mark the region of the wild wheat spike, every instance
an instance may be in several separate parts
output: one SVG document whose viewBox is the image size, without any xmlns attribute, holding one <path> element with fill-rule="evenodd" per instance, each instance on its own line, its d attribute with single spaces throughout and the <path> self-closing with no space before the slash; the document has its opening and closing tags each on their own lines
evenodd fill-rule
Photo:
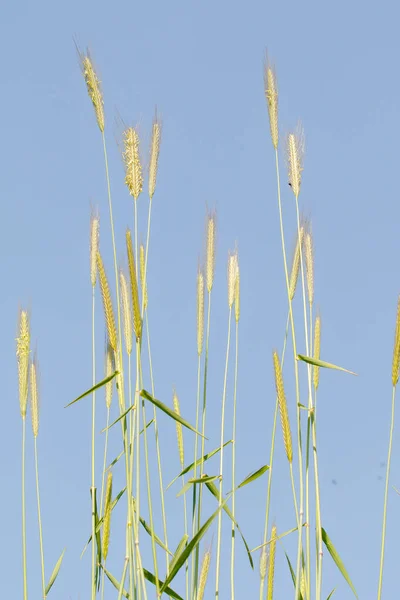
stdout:
<svg viewBox="0 0 400 600">
<path fill-rule="evenodd" d="M 125 344 L 127 353 L 129 356 L 132 351 L 132 316 L 130 299 L 128 291 L 128 286 L 126 278 L 124 273 L 121 269 L 120 274 L 121 302 L 123 319 Z"/>
<path fill-rule="evenodd" d="M 283 379 L 279 358 L 277 352 L 274 350 L 273 357 L 274 369 L 276 389 L 278 398 L 279 410 L 284 443 L 286 453 L 289 463 L 292 463 L 293 456 L 291 432 L 290 427 L 287 405 L 284 388 Z"/>
<path fill-rule="evenodd" d="M 268 572 L 267 595 L 267 600 L 273 600 L 274 573 L 275 564 L 276 544 L 276 537 L 277 529 L 274 524 L 271 531 L 271 540 L 269 550 L 269 559 Z"/>
<path fill-rule="evenodd" d="M 98 250 L 97 255 L 97 267 L 98 271 L 101 294 L 103 302 L 103 306 L 109 341 L 111 346 L 115 353 L 117 352 L 117 334 L 113 307 L 112 303 L 110 290 L 104 266 L 100 252 Z"/>
<path fill-rule="evenodd" d="M 265 95 L 267 103 L 269 116 L 271 137 L 274 148 L 277 149 L 279 136 L 278 125 L 278 91 L 275 71 L 273 67 L 267 62 L 264 72 Z"/>
<path fill-rule="evenodd" d="M 297 284 L 299 272 L 300 264 L 300 255 L 301 249 L 303 245 L 304 235 L 304 226 L 300 226 L 300 238 L 298 235 L 297 238 L 296 245 L 294 253 L 293 258 L 291 273 L 289 283 L 289 295 L 291 302 L 295 295 Z"/>
<path fill-rule="evenodd" d="M 93 104 L 98 125 L 101 132 L 104 132 L 105 123 L 104 118 L 103 97 L 99 80 L 95 71 L 89 52 L 87 52 L 86 55 L 82 54 L 80 55 L 82 68 L 89 96 Z"/>
<path fill-rule="evenodd" d="M 151 200 L 155 191 L 157 175 L 158 167 L 158 163 L 160 147 L 161 139 L 161 124 L 156 115 L 153 122 L 152 131 L 152 135 L 150 153 L 149 176 L 149 196 Z"/>
<path fill-rule="evenodd" d="M 20 310 L 19 315 L 19 335 L 17 338 L 17 351 L 16 351 L 18 366 L 19 394 L 20 411 L 23 419 L 26 417 L 28 393 L 29 362 L 30 350 L 30 325 L 28 312 L 24 310 Z"/>
<path fill-rule="evenodd" d="M 148 303 L 147 282 L 144 281 L 145 275 L 145 249 L 143 244 L 140 244 L 139 255 L 140 277 L 141 287 L 143 292 L 143 285 L 144 287 L 144 296 L 143 300 L 144 304 L 144 310 L 146 310 L 148 305 Z"/>
<path fill-rule="evenodd" d="M 97 274 L 96 261 L 97 254 L 99 247 L 99 217 L 94 213 L 92 213 L 90 225 L 90 271 L 91 283 L 93 287 L 96 285 Z"/>
<path fill-rule="evenodd" d="M 105 562 L 108 555 L 110 535 L 111 514 L 112 510 L 112 472 L 113 471 L 109 470 L 107 475 L 106 492 L 105 500 L 104 519 L 103 529 L 102 550 L 102 555 Z"/>
<path fill-rule="evenodd" d="M 320 358 L 320 352 L 321 330 L 321 320 L 319 314 L 315 319 L 314 342 L 314 358 L 318 361 Z M 319 375 L 320 367 L 314 365 L 313 370 L 313 380 L 314 388 L 318 390 L 319 382 Z"/>
<path fill-rule="evenodd" d="M 240 272 L 238 254 L 236 254 L 236 265 L 237 269 L 235 283 L 235 317 L 236 323 L 238 323 L 240 318 Z"/>
<path fill-rule="evenodd" d="M 314 296 L 314 253 L 312 233 L 309 225 L 304 238 L 305 254 L 305 258 L 307 274 L 307 285 L 309 304 L 313 304 Z"/>
<path fill-rule="evenodd" d="M 289 183 L 296 198 L 298 198 L 300 191 L 303 166 L 304 148 L 303 133 L 300 125 L 297 131 L 298 132 L 289 134 L 287 142 L 287 153 L 288 171 Z"/>
<path fill-rule="evenodd" d="M 216 233 L 216 216 L 215 212 L 209 212 L 207 218 L 206 250 L 206 279 L 207 289 L 210 294 L 213 285 L 215 266 L 215 255 Z"/>
<path fill-rule="evenodd" d="M 105 365 L 105 377 L 109 377 L 113 373 L 115 372 L 115 366 L 114 353 L 108 339 L 106 339 Z M 113 379 L 105 385 L 105 398 L 106 408 L 109 409 L 111 405 L 112 400 L 113 388 Z"/>
<path fill-rule="evenodd" d="M 39 428 L 39 394 L 38 375 L 37 360 L 36 355 L 30 365 L 30 390 L 31 408 L 31 412 L 32 428 L 34 437 L 36 438 L 38 434 Z"/>
<path fill-rule="evenodd" d="M 123 134 L 124 140 L 124 149 L 123 156 L 126 174 L 125 181 L 131 195 L 132 195 L 136 201 L 142 191 L 143 185 L 142 167 L 140 158 L 139 145 L 139 136 L 137 130 L 130 126 Z"/>
<path fill-rule="evenodd" d="M 237 257 L 236 252 L 230 252 L 228 258 L 228 304 L 229 308 L 232 308 L 235 297 L 236 280 L 237 272 Z"/>
<path fill-rule="evenodd" d="M 176 420 L 176 428 L 179 456 L 182 469 L 184 465 L 184 449 L 183 438 L 182 425 Z M 173 397 L 173 404 L 175 413 L 180 414 L 180 406 L 178 396 L 174 390 Z"/>
<path fill-rule="evenodd" d="M 207 550 L 204 555 L 201 568 L 198 591 L 197 600 L 204 600 L 204 594 L 208 576 L 211 560 L 211 551 Z"/>
<path fill-rule="evenodd" d="M 126 242 L 130 277 L 133 312 L 133 318 L 134 330 L 137 341 L 140 341 L 142 330 L 142 325 L 140 309 L 138 287 L 134 255 L 130 230 L 126 230 Z"/>
<path fill-rule="evenodd" d="M 392 380 L 393 386 L 396 386 L 399 378 L 400 358 L 400 296 L 399 294 L 398 302 L 396 323 L 395 338 L 392 366 Z"/>
<path fill-rule="evenodd" d="M 259 566 L 260 576 L 261 580 L 264 580 L 267 574 L 268 560 L 268 553 L 265 547 L 262 550 L 260 558 L 260 562 Z"/>
<path fill-rule="evenodd" d="M 197 275 L 197 345 L 198 357 L 202 354 L 204 335 L 204 275 L 201 269 L 199 267 Z"/>
</svg>

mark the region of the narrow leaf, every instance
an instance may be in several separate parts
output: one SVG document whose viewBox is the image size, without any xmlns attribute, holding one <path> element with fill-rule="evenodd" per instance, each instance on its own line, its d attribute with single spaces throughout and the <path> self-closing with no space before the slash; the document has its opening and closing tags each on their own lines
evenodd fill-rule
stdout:
<svg viewBox="0 0 400 600">
<path fill-rule="evenodd" d="M 183 598 L 173 590 L 169 587 L 167 586 L 164 591 L 164 593 L 168 595 L 170 597 L 176 600 L 183 600 Z M 155 585 L 156 583 L 156 579 L 154 575 L 145 569 L 143 567 L 143 573 L 145 578 L 149 581 Z M 164 584 L 161 580 L 157 580 L 159 581 L 159 587 L 161 588 Z"/>
<path fill-rule="evenodd" d="M 269 469 L 269 465 L 264 465 L 246 477 L 237 487 L 239 488 L 243 487 L 248 484 L 257 479 L 261 476 Z"/>
<path fill-rule="evenodd" d="M 298 527 L 295 527 L 279 535 L 274 538 L 276 541 L 288 535 L 297 531 L 298 531 Z M 261 549 L 265 546 L 269 545 L 273 539 L 269 539 L 264 545 L 264 543 L 258 546 L 251 550 L 251 554 Z M 301 526 L 303 527 L 306 525 L 304 524 Z"/>
<path fill-rule="evenodd" d="M 221 476 L 219 475 L 211 476 L 207 476 L 207 475 L 200 478 L 193 479 L 193 478 L 187 481 L 187 482 L 178 493 L 176 497 L 179 497 L 187 492 L 193 484 L 197 484 L 198 483 L 202 484 L 211 482 L 221 478 Z"/>
<path fill-rule="evenodd" d="M 58 575 L 62 562 L 65 551 L 65 549 L 64 549 L 61 554 L 55 566 L 51 575 L 48 583 L 45 589 L 45 596 L 47 596 L 55 581 Z"/>
<path fill-rule="evenodd" d="M 298 354 L 296 358 L 300 360 L 315 366 L 320 367 L 331 369 L 339 370 L 353 375 L 357 375 L 356 373 L 336 365 L 323 361 L 309 357 L 299 354 Z"/>
<path fill-rule="evenodd" d="M 327 596 L 327 600 L 331 600 L 330 599 L 333 595 L 336 590 L 336 588 L 334 588 L 330 593 L 328 597 Z"/>
<path fill-rule="evenodd" d="M 103 566 L 101 566 L 104 572 L 109 580 L 119 592 L 120 589 L 120 584 L 116 578 Z M 129 595 L 127 591 L 123 588 L 122 590 L 122 594 L 124 597 L 129 599 Z"/>
<path fill-rule="evenodd" d="M 111 509 L 112 511 L 124 493 L 126 489 L 127 488 L 123 488 L 119 493 L 114 500 L 111 505 Z M 96 528 L 96 533 L 100 530 L 104 520 L 104 517 L 102 517 L 98 520 Z M 92 539 L 92 536 L 90 535 L 88 540 L 81 554 L 81 559 L 84 554 L 86 550 Z"/>
<path fill-rule="evenodd" d="M 173 419 L 200 436 L 205 437 L 192 426 L 177 413 L 157 399 L 150 395 L 147 391 L 143 389 L 138 394 L 152 403 L 164 412 Z"/>
<path fill-rule="evenodd" d="M 188 534 L 185 533 L 179 543 L 169 566 L 169 572 L 173 568 L 181 553 L 186 545 L 189 538 Z"/>
<path fill-rule="evenodd" d="M 66 408 L 77 402 L 88 395 L 92 393 L 101 387 L 102 387 L 112 380 L 117 375 L 119 374 L 119 371 L 115 371 L 114 373 L 108 376 L 100 382 L 81 395 L 71 402 L 64 407 Z"/>
<path fill-rule="evenodd" d="M 285 551 L 285 555 L 287 560 L 291 575 L 294 587 L 296 587 L 296 576 L 291 564 L 289 557 Z M 300 591 L 299 592 L 298 600 L 303 600 L 303 597 Z"/>
<path fill-rule="evenodd" d="M 168 490 L 170 486 L 182 476 L 188 472 L 195 467 L 196 467 L 205 462 L 220 451 L 221 447 L 219 447 L 201 457 L 194 462 L 184 468 L 169 484 L 166 489 Z M 224 447 L 233 442 L 232 440 L 228 440 L 223 446 Z"/>
<path fill-rule="evenodd" d="M 355 589 L 340 557 L 332 543 L 326 531 L 321 526 L 322 539 L 327 549 L 336 565 L 343 576 L 347 582 L 350 588 L 354 594 L 357 599 L 358 597 Z"/>
<path fill-rule="evenodd" d="M 104 433 L 106 430 L 111 428 L 112 427 L 126 416 L 131 410 L 136 409 L 136 405 L 134 404 L 133 404 L 123 413 L 119 415 L 119 417 L 112 423 L 109 426 L 102 429 L 100 433 Z"/>
</svg>

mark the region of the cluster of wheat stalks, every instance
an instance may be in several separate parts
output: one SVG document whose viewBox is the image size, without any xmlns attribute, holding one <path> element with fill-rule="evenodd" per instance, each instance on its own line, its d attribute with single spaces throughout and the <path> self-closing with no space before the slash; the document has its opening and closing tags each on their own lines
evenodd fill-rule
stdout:
<svg viewBox="0 0 400 600">
<path fill-rule="evenodd" d="M 212 451 L 206 449 L 206 427 L 211 301 L 214 281 L 217 225 L 215 212 L 207 213 L 204 262 L 197 270 L 197 392 L 195 424 L 190 424 L 181 415 L 178 394 L 173 392 L 172 403 L 159 401 L 155 395 L 149 329 L 147 276 L 152 205 L 156 188 L 162 126 L 157 116 L 153 120 L 147 179 L 147 229 L 145 244 L 140 244 L 138 234 L 138 199 L 144 192 L 144 174 L 138 129 L 128 126 L 123 133 L 123 156 L 126 186 L 133 199 L 133 233 L 127 228 L 125 239 L 128 272 L 118 266 L 105 132 L 105 120 L 102 90 L 90 54 L 80 54 L 82 70 L 102 139 L 107 184 L 114 265 L 115 307 L 100 248 L 100 221 L 98 213 L 92 213 L 90 225 L 90 280 L 92 291 L 92 387 L 70 404 L 87 397 L 92 398 L 91 455 L 91 577 L 91 599 L 109 597 L 114 587 L 118 600 L 123 597 L 141 600 L 165 595 L 178 600 L 203 600 L 204 594 L 235 598 L 235 555 L 236 533 L 240 534 L 252 569 L 254 553 L 259 553 L 259 599 L 273 600 L 274 592 L 274 570 L 278 541 L 287 535 L 297 535 L 297 553 L 292 561 L 286 556 L 293 583 L 295 600 L 320 600 L 322 596 L 323 548 L 327 550 L 357 598 L 354 586 L 322 523 L 318 469 L 317 436 L 317 396 L 321 368 L 344 369 L 320 359 L 321 319 L 314 309 L 314 251 L 311 224 L 301 217 L 299 201 L 303 169 L 304 143 L 301 128 L 287 136 L 285 148 L 289 184 L 294 196 L 293 211 L 297 232 L 295 247 L 290 267 L 287 258 L 282 213 L 279 156 L 278 90 L 275 72 L 268 60 L 265 66 L 265 89 L 276 168 L 279 220 L 288 307 L 288 314 L 281 357 L 276 350 L 271 354 L 277 394 L 275 407 L 271 407 L 273 426 L 268 462 L 238 484 L 236 480 L 236 418 L 240 307 L 240 268 L 237 248 L 227 254 L 227 297 L 228 319 L 226 356 L 223 383 L 219 445 Z M 37 359 L 31 360 L 30 341 L 30 318 L 27 310 L 20 310 L 17 345 L 20 408 L 23 426 L 22 471 L 23 599 L 28 599 L 26 554 L 25 499 L 25 429 L 28 397 L 30 396 L 34 442 L 43 599 L 47 597 L 61 567 L 62 553 L 46 585 L 36 444 L 39 428 Z M 174 481 L 181 478 L 184 507 L 183 530 L 177 549 L 171 550 L 168 540 L 168 521 L 158 425 L 160 411 L 166 414 L 176 426 L 180 471 Z M 239 526 L 235 503 L 237 490 L 260 477 L 267 472 L 265 523 L 262 544 L 251 551 Z M 293 494 L 294 528 L 280 533 L 277 524 L 270 524 L 270 506 L 274 469 L 275 434 L 278 413 Z M 385 493 L 378 598 L 381 599 L 386 523 L 386 511 L 396 388 L 400 365 L 400 302 L 399 298 L 392 376 L 393 390 L 392 415 Z M 113 531 L 114 544 L 124 544 L 125 557 L 118 577 L 107 569 L 113 511 L 121 508 L 121 498 L 126 500 L 125 531 Z M 106 335 L 104 377 L 96 378 L 95 308 L 97 281 L 103 306 Z M 296 423 L 290 423 L 290 411 L 285 394 L 283 367 L 287 340 L 292 348 Z M 105 388 L 106 422 L 102 424 L 102 474 L 100 483 L 96 481 L 97 436 L 96 405 L 99 388 Z M 302 300 L 301 344 L 305 343 L 305 355 L 297 352 L 299 336 L 295 326 L 293 302 L 300 279 Z M 109 460 L 107 438 L 120 427 L 122 451 L 113 461 Z M 222 548 L 230 555 L 230 589 L 220 589 Z M 227 387 L 232 329 L 235 337 L 233 398 L 228 398 Z M 113 472 L 119 465 L 124 470 L 125 486 L 118 494 L 113 495 Z M 194 456 L 185 464 L 184 429 L 193 437 Z M 118 400 L 118 416 L 110 425 L 110 412 L 114 390 Z M 201 547 L 210 528 L 216 530 L 216 545 Z M 204 516 L 204 494 L 216 502 L 212 514 Z M 151 547 L 152 568 L 148 571 L 143 564 L 144 547 Z M 222 538 L 222 519 L 229 520 L 231 531 L 228 544 Z M 208 462 L 214 455 L 218 461 L 217 475 L 206 473 Z M 207 581 L 211 564 L 215 559 L 215 587 Z M 176 590 L 177 574 L 184 573 L 184 593 Z M 233 428 L 226 437 L 225 425 L 228 409 L 232 417 Z M 306 378 L 307 399 L 300 395 L 300 377 Z M 149 436 L 153 436 L 156 450 L 154 458 L 149 456 Z M 146 361 L 150 376 L 148 385 L 144 382 L 143 368 Z M 231 470 L 229 474 L 223 459 L 229 450 Z M 148 351 L 147 359 L 141 349 L 145 338 Z M 162 523 L 162 533 L 155 531 L 155 521 Z M 155 488 L 159 502 L 153 502 Z M 297 431 L 293 442 L 292 427 Z"/>
</svg>

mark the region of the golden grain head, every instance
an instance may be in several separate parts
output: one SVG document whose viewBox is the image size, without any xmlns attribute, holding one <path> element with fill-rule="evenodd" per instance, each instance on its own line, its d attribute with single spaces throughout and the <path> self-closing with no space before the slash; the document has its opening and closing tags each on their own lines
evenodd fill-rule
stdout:
<svg viewBox="0 0 400 600">
<path fill-rule="evenodd" d="M 267 61 L 264 72 L 265 95 L 267 103 L 269 116 L 271 137 L 274 148 L 277 149 L 279 137 L 278 122 L 278 90 L 275 70 Z"/>
<path fill-rule="evenodd" d="M 300 592 L 302 596 L 303 600 L 308 600 L 307 589 L 307 581 L 305 569 L 303 566 L 301 570 L 300 587 Z"/>
<path fill-rule="evenodd" d="M 264 580 L 267 574 L 268 562 L 268 552 L 266 548 L 264 547 L 261 552 L 260 559 L 259 568 L 260 576 L 261 580 Z"/>
<path fill-rule="evenodd" d="M 395 336 L 392 366 L 392 380 L 393 386 L 396 386 L 399 378 L 400 360 L 400 294 L 398 300 Z"/>
<path fill-rule="evenodd" d="M 114 352 L 109 341 L 107 337 L 106 340 L 105 363 L 105 377 L 110 377 L 115 371 L 115 365 Z M 113 386 L 114 383 L 112 379 L 105 386 L 105 400 L 107 409 L 110 409 L 111 403 L 112 402 Z"/>
<path fill-rule="evenodd" d="M 96 283 L 97 273 L 96 261 L 97 253 L 99 249 L 99 218 L 97 214 L 93 212 L 91 216 L 90 227 L 90 273 L 91 283 L 94 288 Z"/>
<path fill-rule="evenodd" d="M 211 552 L 209 549 L 204 553 L 200 574 L 198 591 L 197 600 L 203 600 L 208 577 L 209 570 L 211 561 Z"/>
<path fill-rule="evenodd" d="M 128 291 L 128 286 L 125 274 L 121 269 L 120 272 L 120 283 L 121 299 L 121 303 L 123 322 L 124 335 L 126 350 L 128 355 L 130 355 L 132 351 L 132 313 L 131 308 L 130 295 Z"/>
<path fill-rule="evenodd" d="M 278 399 L 279 410 L 285 450 L 289 463 L 292 463 L 293 457 L 292 441 L 291 434 L 288 411 L 281 367 L 278 355 L 276 351 L 274 351 L 273 356 L 274 371 L 276 388 Z"/>
<path fill-rule="evenodd" d="M 161 124 L 156 115 L 153 121 L 152 132 L 151 144 L 150 151 L 149 174 L 149 196 L 151 200 L 155 192 L 157 176 L 158 168 L 158 163 L 161 140 Z"/>
<path fill-rule="evenodd" d="M 199 267 L 197 274 L 197 345 L 198 357 L 202 354 L 203 347 L 204 333 L 204 295 L 205 291 L 204 280 L 204 276 L 203 272 Z"/>
<path fill-rule="evenodd" d="M 34 437 L 36 438 L 38 434 L 39 428 L 39 384 L 38 363 L 36 355 L 30 365 L 30 390 L 31 408 L 31 412 L 32 428 Z"/>
<path fill-rule="evenodd" d="M 297 285 L 300 266 L 301 260 L 301 249 L 303 245 L 304 237 L 304 228 L 303 224 L 300 228 L 300 236 L 297 236 L 296 244 L 293 256 L 292 265 L 289 283 L 289 296 L 291 302 L 294 298 Z"/>
<path fill-rule="evenodd" d="M 307 286 L 309 303 L 313 305 L 314 295 L 314 254 L 313 239 L 312 235 L 311 226 L 308 224 L 304 237 L 304 242 L 305 258 L 307 274 Z"/>
<path fill-rule="evenodd" d="M 20 310 L 19 317 L 17 344 L 17 348 L 16 352 L 18 365 L 19 395 L 20 410 L 22 418 L 26 417 L 28 393 L 29 369 L 30 345 L 30 321 L 28 311 L 24 310 Z"/>
<path fill-rule="evenodd" d="M 235 281 L 235 317 L 236 323 L 238 323 L 240 318 L 240 271 L 239 264 L 238 253 L 236 253 L 236 267 L 237 269 Z"/>
<path fill-rule="evenodd" d="M 126 241 L 128 260 L 130 278 L 133 313 L 133 318 L 134 330 L 137 341 L 139 341 L 142 333 L 142 324 L 140 308 L 138 286 L 135 263 L 135 259 L 133 250 L 131 233 L 129 229 L 126 232 Z"/>
<path fill-rule="evenodd" d="M 100 82 L 93 65 L 89 52 L 80 55 L 82 70 L 86 83 L 89 96 L 93 104 L 98 125 L 101 132 L 104 132 L 105 123 L 104 116 L 104 105 Z"/>
<path fill-rule="evenodd" d="M 216 242 L 216 215 L 215 211 L 213 211 L 208 213 L 207 217 L 206 240 L 206 279 L 207 289 L 210 294 L 213 285 L 215 268 Z"/>
<path fill-rule="evenodd" d="M 272 600 L 273 598 L 274 575 L 275 563 L 276 545 L 277 529 L 274 524 L 271 531 L 271 541 L 269 547 L 269 557 L 268 572 L 267 595 L 267 600 Z"/>
<path fill-rule="evenodd" d="M 101 293 L 108 336 L 110 344 L 115 353 L 117 351 L 117 332 L 115 322 L 114 312 L 110 290 L 102 258 L 99 250 L 97 253 L 97 268 L 99 277 L 99 281 Z"/>
<path fill-rule="evenodd" d="M 143 188 L 143 180 L 139 146 L 140 142 L 137 129 L 130 127 L 124 131 L 123 137 L 124 145 L 123 158 L 125 166 L 125 182 L 131 195 L 137 200 Z"/>
<path fill-rule="evenodd" d="M 321 330 L 321 320 L 319 315 L 315 318 L 314 339 L 314 358 L 318 361 L 320 358 L 320 352 Z M 320 367 L 314 365 L 313 370 L 313 380 L 314 388 L 317 389 L 319 385 L 319 377 Z"/>
<path fill-rule="evenodd" d="M 237 270 L 237 255 L 236 251 L 232 252 L 229 252 L 228 259 L 227 275 L 228 287 L 228 304 L 229 308 L 232 308 L 235 297 L 236 282 Z"/>
<path fill-rule="evenodd" d="M 183 468 L 184 464 L 184 448 L 183 439 L 182 424 L 176 421 L 176 425 L 177 439 L 179 455 L 181 467 Z M 173 404 L 175 413 L 180 414 L 180 408 L 179 399 L 175 390 L 173 393 Z"/>
<path fill-rule="evenodd" d="M 102 555 L 105 562 L 108 555 L 110 535 L 111 516 L 112 508 L 112 472 L 113 471 L 109 470 L 107 475 L 106 492 L 105 500 L 104 519 L 103 526 L 102 549 Z"/>
<path fill-rule="evenodd" d="M 296 198 L 298 198 L 300 191 L 302 177 L 304 153 L 304 134 L 301 125 L 299 124 L 296 132 L 288 134 L 287 143 L 287 155 L 288 173 L 289 183 Z"/>
<path fill-rule="evenodd" d="M 147 274 L 145 274 L 146 269 L 145 258 L 145 249 L 143 244 L 140 244 L 139 254 L 140 278 L 141 285 L 143 297 L 144 310 L 146 311 L 148 304 L 147 281 L 144 280 L 147 279 Z"/>
</svg>

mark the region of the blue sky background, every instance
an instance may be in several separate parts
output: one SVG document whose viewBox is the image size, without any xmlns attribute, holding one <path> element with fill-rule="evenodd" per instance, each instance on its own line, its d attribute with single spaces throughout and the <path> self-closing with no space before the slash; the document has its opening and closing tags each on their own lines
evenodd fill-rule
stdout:
<svg viewBox="0 0 400 600">
<path fill-rule="evenodd" d="M 319 399 L 319 447 L 323 523 L 346 564 L 361 599 L 375 598 L 378 577 L 382 504 L 390 411 L 392 350 L 399 275 L 398 141 L 400 130 L 398 63 L 398 7 L 396 2 L 225 2 L 68 2 L 4 3 L 0 28 L 1 67 L 0 156 L 2 167 L 2 211 L 0 245 L 3 389 L 3 426 L 0 438 L 3 492 L 0 496 L 2 527 L 0 595 L 21 597 L 20 504 L 20 431 L 15 346 L 18 307 L 30 307 L 41 368 L 41 411 L 39 444 L 46 562 L 48 576 L 63 546 L 68 550 L 52 598 L 80 600 L 88 596 L 90 585 L 90 557 L 78 558 L 90 531 L 90 400 L 65 411 L 64 406 L 91 384 L 91 294 L 88 259 L 90 204 L 100 207 L 101 247 L 111 279 L 112 260 L 101 139 L 81 75 L 73 41 L 91 48 L 103 85 L 119 259 L 124 260 L 124 227 L 132 225 L 132 203 L 123 182 L 123 169 L 116 141 L 115 115 L 139 126 L 145 154 L 155 105 L 163 117 L 163 133 L 158 184 L 154 202 L 149 269 L 149 313 L 157 396 L 169 404 L 173 384 L 180 395 L 182 413 L 193 421 L 196 381 L 195 277 L 198 258 L 202 251 L 206 207 L 218 208 L 218 249 L 210 351 L 209 448 L 217 446 L 227 326 L 226 256 L 237 240 L 240 253 L 242 296 L 239 390 L 238 479 L 268 461 L 274 401 L 271 350 L 281 348 L 287 311 L 280 244 L 273 153 L 263 89 L 263 63 L 266 47 L 276 66 L 280 93 L 280 130 L 285 135 L 302 119 L 307 140 L 301 204 L 313 223 L 316 264 L 316 302 L 322 314 L 322 357 L 358 372 L 357 378 L 331 372 L 322 372 Z M 238 494 L 238 517 L 251 548 L 262 542 L 266 476 Z M 271 512 L 280 532 L 295 526 L 287 465 L 278 430 L 276 474 Z M 30 598 L 41 597 L 34 488 L 32 442 L 28 440 L 28 537 Z M 384 598 L 393 598 L 396 594 L 400 497 L 390 489 Z M 237 597 L 258 598 L 258 566 L 253 574 L 238 541 Z M 161 418 L 163 455 L 166 483 L 179 471 L 174 425 Z M 296 539 L 286 539 L 277 552 L 276 597 L 288 597 L 291 586 L 283 549 L 294 555 Z M 109 567 L 118 578 L 122 569 L 124 509 L 114 519 Z M 337 585 L 336 597 L 345 600 L 353 596 L 325 552 L 324 597 Z M 169 491 L 170 544 L 173 549 L 182 535 L 182 502 Z M 283 200 L 289 250 L 295 231 L 293 196 L 288 188 L 282 159 Z M 396 425 L 391 483 L 400 487 L 398 429 Z M 221 600 L 229 598 L 226 545 Z M 293 410 L 292 368 L 286 368 L 287 394 Z M 138 201 L 143 235 L 147 202 L 144 194 Z M 98 301 L 98 341 L 102 354 L 103 318 Z M 121 443 L 116 432 L 109 452 L 118 453 Z M 99 398 L 99 431 L 103 425 L 103 397 Z M 232 371 L 227 398 L 232 399 Z M 213 597 L 211 582 L 206 597 Z M 175 587 L 183 593 L 182 580 Z"/>
</svg>

